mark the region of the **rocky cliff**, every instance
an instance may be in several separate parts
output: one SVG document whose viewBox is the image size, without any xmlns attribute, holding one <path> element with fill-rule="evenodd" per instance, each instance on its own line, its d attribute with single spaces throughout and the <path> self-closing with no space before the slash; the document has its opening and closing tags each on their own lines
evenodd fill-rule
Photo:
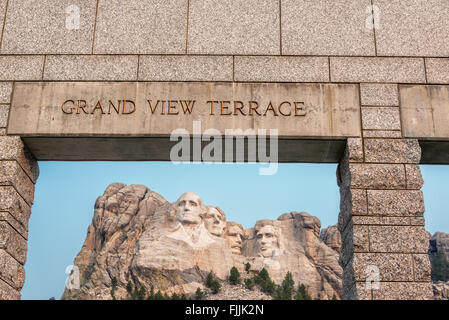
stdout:
<svg viewBox="0 0 449 320">
<path fill-rule="evenodd" d="M 199 196 L 190 192 L 185 193 L 174 203 L 169 203 L 160 195 L 141 185 L 128 185 L 116 183 L 110 185 L 95 203 L 94 215 L 84 243 L 74 262 L 75 272 L 72 278 L 79 276 L 79 289 L 76 284 L 68 287 L 63 294 L 63 299 L 110 299 L 113 280 L 117 282 L 114 294 L 117 299 L 126 297 L 126 287 L 129 282 L 135 287 L 153 288 L 169 294 L 193 294 L 198 287 L 203 288 L 207 274 L 212 271 L 219 280 L 225 280 L 234 265 L 243 273 L 245 264 L 251 263 L 251 273 L 266 268 L 274 281 L 279 284 L 289 270 L 295 282 L 305 284 L 313 298 L 330 299 L 334 294 L 340 299 L 342 270 L 338 262 L 338 252 L 341 241 L 332 227 L 320 232 L 320 220 L 304 212 L 292 212 L 283 214 L 276 220 L 258 220 L 254 227 L 246 230 L 238 223 L 227 221 L 225 213 L 218 207 L 205 205 Z M 232 300 L 232 290 L 227 290 L 225 297 Z M 235 298 L 243 296 L 237 293 Z"/>
</svg>

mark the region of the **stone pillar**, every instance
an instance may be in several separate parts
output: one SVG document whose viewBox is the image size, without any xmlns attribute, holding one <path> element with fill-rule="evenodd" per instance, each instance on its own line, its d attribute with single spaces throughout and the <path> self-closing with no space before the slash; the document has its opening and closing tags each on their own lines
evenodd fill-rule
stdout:
<svg viewBox="0 0 449 320">
<path fill-rule="evenodd" d="M 402 138 L 399 111 L 398 107 L 383 107 L 363 106 L 363 96 L 367 100 L 368 93 L 361 87 L 363 139 L 348 139 L 345 154 L 339 165 L 337 173 L 341 196 L 341 202 L 338 226 L 342 236 L 342 248 L 340 254 L 340 262 L 343 268 L 343 294 L 345 299 L 379 300 L 384 299 L 432 299 L 433 295 L 430 280 L 431 267 L 428 255 L 429 235 L 424 228 L 424 201 L 421 189 L 423 182 L 419 166 L 421 155 L 421 149 L 417 140 Z M 389 90 L 391 85 L 375 85 L 375 92 Z M 367 277 L 376 281 L 377 270 L 379 283 L 367 282 Z M 373 95 L 369 100 L 374 104 L 377 98 Z"/>
<path fill-rule="evenodd" d="M 24 269 L 24 265 L 26 260 L 28 229 L 28 223 L 34 196 L 34 186 L 39 173 L 37 162 L 33 157 L 26 149 L 20 137 L 16 136 L 7 136 L 5 135 L 9 105 L 0 105 L 0 300 L 21 299 L 20 292 L 23 286 L 25 278 Z"/>
</svg>

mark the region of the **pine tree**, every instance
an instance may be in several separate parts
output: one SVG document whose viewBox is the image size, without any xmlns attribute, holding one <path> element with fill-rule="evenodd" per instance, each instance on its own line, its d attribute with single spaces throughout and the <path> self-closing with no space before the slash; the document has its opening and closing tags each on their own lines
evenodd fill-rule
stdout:
<svg viewBox="0 0 449 320">
<path fill-rule="evenodd" d="M 241 283 L 240 273 L 239 272 L 236 267 L 232 267 L 230 271 L 229 281 L 231 285 L 236 285 L 240 283 Z"/>
<path fill-rule="evenodd" d="M 147 300 L 154 300 L 155 298 L 154 290 L 154 286 L 152 285 L 150 289 L 150 292 L 148 296 Z"/>
<path fill-rule="evenodd" d="M 245 265 L 245 270 L 248 274 L 251 268 L 251 265 L 248 261 Z"/>
<path fill-rule="evenodd" d="M 294 288 L 294 281 L 291 272 L 287 272 L 287 273 L 283 281 L 281 286 L 278 288 L 277 293 L 277 299 L 284 300 L 291 300 Z"/>
<path fill-rule="evenodd" d="M 204 294 L 204 293 L 199 286 L 196 291 L 195 296 L 196 300 L 201 300 L 203 298 Z"/>
<path fill-rule="evenodd" d="M 163 300 L 163 296 L 160 290 L 158 290 L 154 297 L 154 300 Z"/>
<path fill-rule="evenodd" d="M 251 278 L 247 278 L 246 280 L 245 278 L 245 285 L 247 289 L 252 290 L 253 290 L 254 286 L 254 283 L 252 279 Z"/>
<path fill-rule="evenodd" d="M 312 299 L 307 290 L 304 284 L 299 284 L 296 296 L 295 297 L 296 300 L 312 300 Z"/>
<path fill-rule="evenodd" d="M 338 300 L 335 294 L 335 292 L 332 297 L 332 300 Z"/>
<path fill-rule="evenodd" d="M 172 300 L 180 300 L 179 296 L 175 293 L 173 293 L 171 299 Z"/>
<path fill-rule="evenodd" d="M 210 272 L 207 277 L 206 280 L 206 287 L 211 288 L 214 278 L 212 274 L 212 272 Z"/>
</svg>

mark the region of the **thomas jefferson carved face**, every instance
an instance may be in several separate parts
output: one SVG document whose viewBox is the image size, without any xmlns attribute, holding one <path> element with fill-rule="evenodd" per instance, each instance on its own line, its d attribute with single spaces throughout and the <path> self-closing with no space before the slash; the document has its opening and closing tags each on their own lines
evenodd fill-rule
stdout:
<svg viewBox="0 0 449 320">
<path fill-rule="evenodd" d="M 239 225 L 235 224 L 228 225 L 228 226 L 226 234 L 226 239 L 231 249 L 231 253 L 237 255 L 241 255 L 242 244 L 243 234 L 243 230 Z"/>
<path fill-rule="evenodd" d="M 266 258 L 271 257 L 272 257 L 275 251 L 278 247 L 278 242 L 277 233 L 275 227 L 271 225 L 264 225 L 257 233 L 257 241 L 259 245 L 261 255 Z"/>
<path fill-rule="evenodd" d="M 224 213 L 219 211 L 216 207 L 208 207 L 207 210 L 205 217 L 205 221 L 206 227 L 211 234 L 221 237 L 223 234 L 226 224 L 226 219 Z"/>
<path fill-rule="evenodd" d="M 183 224 L 192 225 L 196 225 L 200 224 L 202 219 L 201 216 L 204 211 L 204 207 L 202 201 L 198 195 L 192 192 L 186 192 L 177 200 L 176 205 L 176 209 L 177 219 Z"/>
</svg>

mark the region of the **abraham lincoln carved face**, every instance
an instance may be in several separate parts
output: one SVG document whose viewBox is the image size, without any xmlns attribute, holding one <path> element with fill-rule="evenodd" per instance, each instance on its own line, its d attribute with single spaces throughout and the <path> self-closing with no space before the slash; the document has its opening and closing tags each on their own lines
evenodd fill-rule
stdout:
<svg viewBox="0 0 449 320">
<path fill-rule="evenodd" d="M 262 256 L 266 258 L 273 256 L 275 252 L 278 248 L 278 233 L 275 227 L 271 225 L 266 225 L 257 231 L 257 242 L 259 246 L 259 251 Z"/>
</svg>

